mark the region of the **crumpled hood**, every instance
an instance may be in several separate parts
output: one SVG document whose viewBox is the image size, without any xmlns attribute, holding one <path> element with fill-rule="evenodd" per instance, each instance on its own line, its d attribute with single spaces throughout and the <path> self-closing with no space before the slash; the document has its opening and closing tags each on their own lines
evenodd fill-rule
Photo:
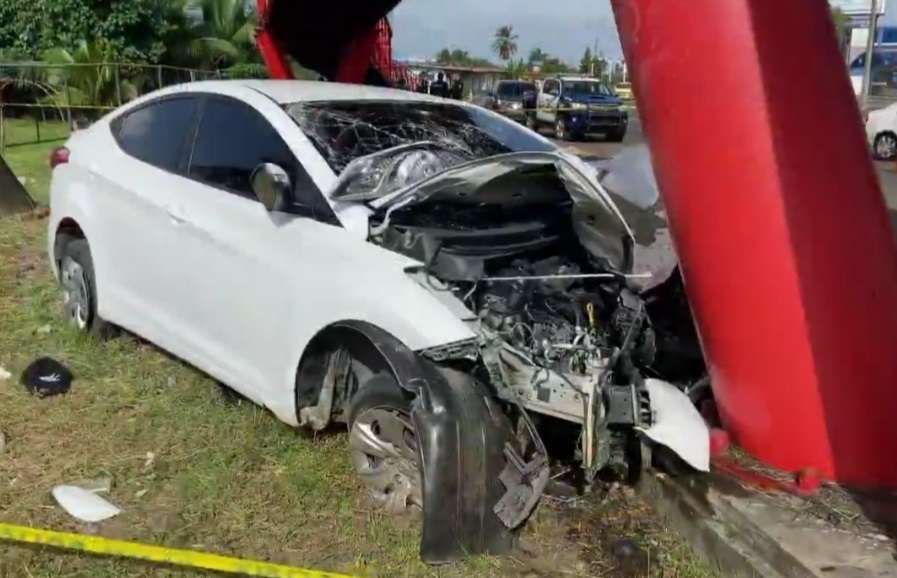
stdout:
<svg viewBox="0 0 897 578">
<path fill-rule="evenodd" d="M 302 66 L 315 71 L 327 78 L 333 78 L 343 56 L 353 41 L 370 30 L 399 4 L 400 0 L 367 0 L 360 2 L 353 0 L 330 0 L 318 10 L 310 10 L 308 4 L 294 0 L 268 0 L 268 11 L 263 25 L 277 45 Z"/>
<path fill-rule="evenodd" d="M 555 191 L 544 193 L 537 187 L 525 190 L 528 175 L 554 169 L 573 201 L 573 227 L 586 249 L 629 272 L 627 245 L 631 246 L 633 234 L 616 204 L 598 182 L 598 173 L 578 157 L 560 150 L 552 152 L 520 152 L 498 155 L 443 167 L 429 174 L 419 172 L 403 173 L 403 159 L 414 161 L 413 155 L 424 152 L 436 160 L 439 147 L 434 143 L 417 143 L 398 147 L 357 159 L 345 168 L 328 197 L 339 203 L 365 201 L 370 210 L 384 214 L 384 223 L 388 225 L 391 212 L 441 197 L 449 197 L 456 202 L 514 204 L 543 194 L 556 195 Z M 521 179 L 508 187 L 488 187 L 494 180 L 516 177 Z M 364 179 L 368 183 L 361 192 L 353 192 L 353 185 Z"/>
</svg>

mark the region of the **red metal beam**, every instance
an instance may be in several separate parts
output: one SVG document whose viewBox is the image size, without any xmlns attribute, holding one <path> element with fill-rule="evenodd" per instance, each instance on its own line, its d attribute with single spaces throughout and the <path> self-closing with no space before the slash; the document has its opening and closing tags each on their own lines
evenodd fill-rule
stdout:
<svg viewBox="0 0 897 578">
<path fill-rule="evenodd" d="M 768 464 L 793 472 L 811 468 L 841 482 L 897 487 L 897 257 L 884 201 L 866 148 L 857 105 L 839 52 L 827 2 L 817 0 L 611 0 L 638 104 L 712 377 L 715 397 L 724 422 L 740 445 Z"/>
<path fill-rule="evenodd" d="M 269 0 L 257 0 L 257 8 L 259 23 L 256 33 L 256 42 L 270 75 L 274 79 L 292 79 L 294 76 L 285 53 L 276 43 L 267 28 L 267 23 L 269 11 Z"/>
</svg>

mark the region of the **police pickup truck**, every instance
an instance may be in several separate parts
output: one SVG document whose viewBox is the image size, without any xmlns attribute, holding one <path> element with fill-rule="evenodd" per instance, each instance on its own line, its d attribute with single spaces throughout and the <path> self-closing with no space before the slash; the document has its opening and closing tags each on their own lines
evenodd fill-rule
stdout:
<svg viewBox="0 0 897 578">
<path fill-rule="evenodd" d="M 527 111 L 527 125 L 535 131 L 544 126 L 552 126 L 557 140 L 573 140 L 593 134 L 603 134 L 606 140 L 613 142 L 622 142 L 628 129 L 629 118 L 622 101 L 606 84 L 596 78 L 561 76 L 544 80 L 536 100 L 536 109 Z"/>
</svg>

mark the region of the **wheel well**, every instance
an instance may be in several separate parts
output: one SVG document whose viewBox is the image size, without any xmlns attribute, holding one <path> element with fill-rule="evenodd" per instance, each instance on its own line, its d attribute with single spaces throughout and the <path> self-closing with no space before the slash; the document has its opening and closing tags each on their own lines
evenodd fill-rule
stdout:
<svg viewBox="0 0 897 578">
<path fill-rule="evenodd" d="M 86 236 L 78 223 L 70 217 L 63 218 L 57 227 L 54 239 L 54 259 L 58 262 L 59 258 L 67 243 L 74 239 L 86 239 Z"/>
<path fill-rule="evenodd" d="M 295 407 L 297 415 L 302 408 L 316 406 L 324 384 L 331 355 L 342 349 L 348 354 L 348 365 L 339 371 L 348 378 L 339 382 L 333 396 L 333 413 L 340 413 L 355 392 L 358 385 L 372 375 L 380 373 L 389 373 L 404 387 L 408 388 L 408 380 L 402 377 L 408 373 L 402 369 L 416 363 L 415 354 L 389 333 L 367 322 L 355 321 L 341 321 L 321 329 L 310 341 L 304 350 L 297 368 L 295 383 Z"/>
<path fill-rule="evenodd" d="M 896 132 L 892 130 L 885 130 L 878 132 L 875 136 L 876 140 L 881 137 L 886 135 L 891 136 L 895 138 L 897 138 L 897 132 Z"/>
</svg>

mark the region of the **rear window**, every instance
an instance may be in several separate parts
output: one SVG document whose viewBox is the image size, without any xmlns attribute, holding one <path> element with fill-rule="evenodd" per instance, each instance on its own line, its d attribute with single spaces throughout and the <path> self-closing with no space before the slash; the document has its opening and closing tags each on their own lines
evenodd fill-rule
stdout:
<svg viewBox="0 0 897 578">
<path fill-rule="evenodd" d="M 477 107 L 438 103 L 409 101 L 376 101 L 364 100 L 297 103 L 286 105 L 286 110 L 336 173 L 341 173 L 352 160 L 401 145 L 426 141 L 435 142 L 462 158 L 473 160 L 506 153 L 530 151 L 557 151 L 556 147 L 546 139 L 501 116 Z"/>
<path fill-rule="evenodd" d="M 524 82 L 503 82 L 498 84 L 497 93 L 498 95 L 507 96 L 521 96 L 526 92 L 536 92 L 537 89 L 534 83 Z"/>
</svg>

